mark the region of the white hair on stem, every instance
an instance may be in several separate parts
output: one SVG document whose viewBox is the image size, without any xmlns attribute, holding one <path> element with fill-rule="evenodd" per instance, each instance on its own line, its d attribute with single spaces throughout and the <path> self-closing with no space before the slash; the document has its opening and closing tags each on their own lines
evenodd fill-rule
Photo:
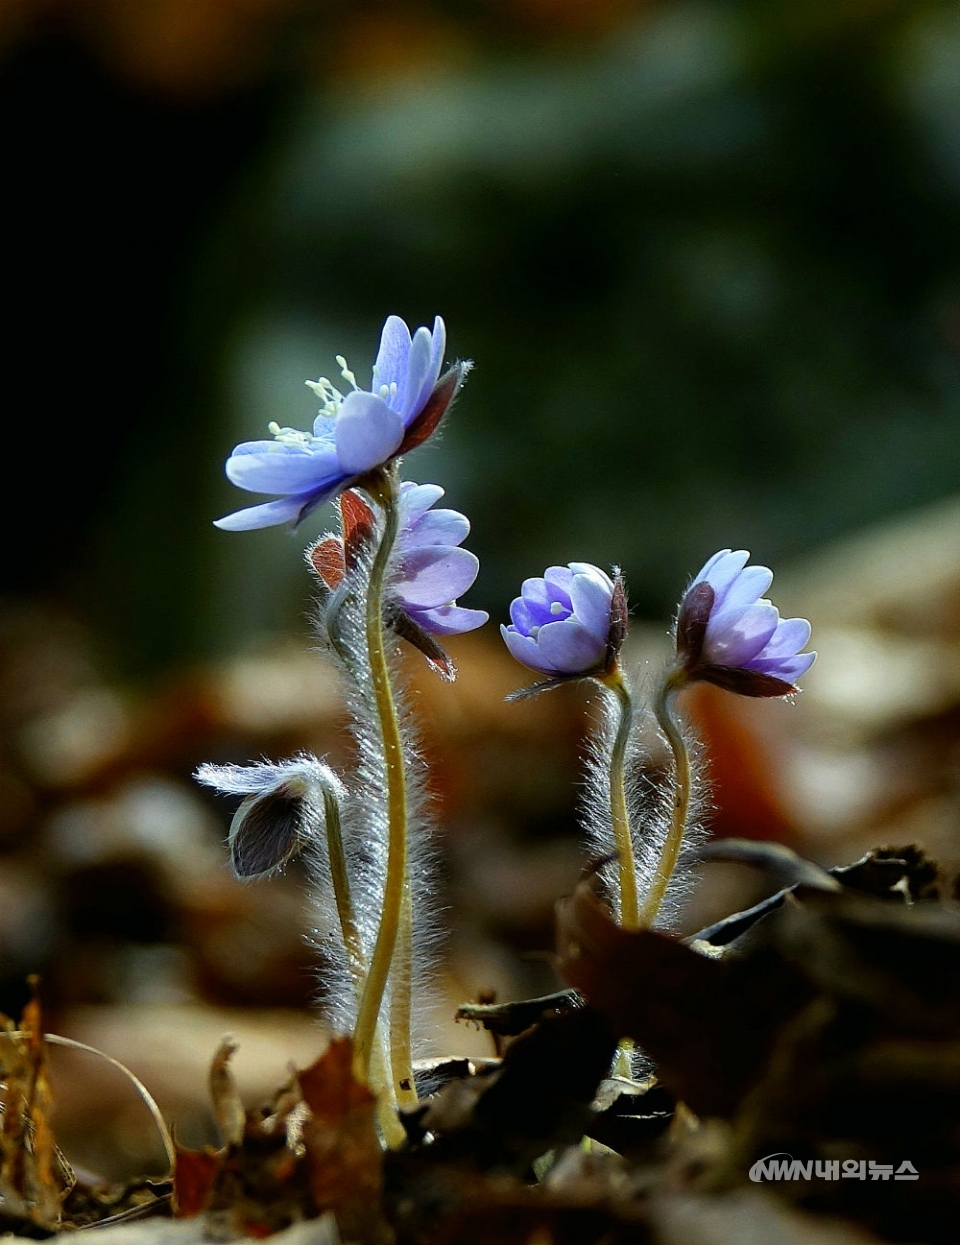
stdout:
<svg viewBox="0 0 960 1245">
<path fill-rule="evenodd" d="M 668 834 L 674 799 L 675 769 L 672 756 L 649 711 L 635 711 L 625 749 L 624 785 L 640 898 L 651 890 Z M 612 817 L 611 767 L 614 745 L 621 718 L 621 705 L 618 696 L 607 686 L 598 685 L 599 691 L 593 703 L 593 721 L 587 739 L 584 777 L 578 812 L 592 858 L 606 860 L 599 873 L 616 919 L 622 920 L 620 892 L 617 876 L 617 848 Z M 701 746 L 687 725 L 681 726 L 691 767 L 691 793 L 684 836 L 684 845 L 652 927 L 671 928 L 692 888 L 691 868 L 705 834 L 702 817 L 709 802 L 703 770 Z M 662 750 L 664 764 L 655 759 Z"/>
<path fill-rule="evenodd" d="M 315 621 L 319 639 L 344 674 L 345 696 L 357 760 L 344 810 L 344 847 L 351 883 L 357 927 L 365 962 L 368 966 L 376 944 L 384 898 L 389 838 L 387 776 L 382 728 L 372 682 L 366 630 L 367 596 L 376 542 L 371 542 L 334 592 L 319 606 Z M 401 741 L 406 789 L 407 823 L 407 887 L 412 908 L 411 987 L 411 1031 L 419 1046 L 427 1037 L 431 990 L 439 937 L 436 916 L 435 828 L 427 812 L 428 798 L 425 770 L 413 717 L 399 677 L 398 641 L 389 631 L 385 637 L 388 668 Z M 324 1011 L 333 1026 L 349 1031 L 357 1020 L 358 994 L 356 980 L 332 979 L 323 983 Z M 380 1008 L 380 1031 L 388 1034 L 397 992 L 390 988 L 403 950 L 398 944 Z M 307 860 L 314 884 L 314 904 L 318 914 L 327 901 L 321 858 Z M 389 577 L 383 595 L 389 598 Z"/>
</svg>

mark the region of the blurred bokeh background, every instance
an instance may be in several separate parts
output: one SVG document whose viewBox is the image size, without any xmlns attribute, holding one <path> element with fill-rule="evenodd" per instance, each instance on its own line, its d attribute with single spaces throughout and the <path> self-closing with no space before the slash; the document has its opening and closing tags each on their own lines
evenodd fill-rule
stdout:
<svg viewBox="0 0 960 1245">
<path fill-rule="evenodd" d="M 678 592 L 715 548 L 741 545 L 778 570 L 776 603 L 813 620 L 821 656 L 798 706 L 742 704 L 706 693 L 690 706 L 712 746 L 717 832 L 779 838 L 830 864 L 880 842 L 921 840 L 948 859 L 957 851 L 960 675 L 960 8 L 931 0 L 649 0 L 492 0 L 488 3 L 276 0 L 2 0 L 0 18 L 5 405 L 9 413 L 0 630 L 0 1009 L 17 1012 L 28 972 L 39 971 L 54 1024 L 129 1061 L 200 1139 L 204 1067 L 223 1028 L 237 1029 L 247 1090 L 260 1092 L 317 1041 L 307 1009 L 314 989 L 300 874 L 243 889 L 226 874 L 221 843 L 229 812 L 190 784 L 195 764 L 312 749 L 349 764 L 335 680 L 309 650 L 309 582 L 299 550 L 330 521 L 321 512 L 304 532 L 219 533 L 209 521 L 247 501 L 223 480 L 222 464 L 234 442 L 263 434 L 267 421 L 306 427 L 314 406 L 303 379 L 329 373 L 342 352 L 364 381 L 384 315 L 447 320 L 451 353 L 477 364 L 443 439 L 408 460 L 407 477 L 443 483 L 450 503 L 470 515 L 482 575 L 467 601 L 501 619 L 522 578 L 570 558 L 624 566 L 636 618 L 634 656 L 656 668 Z M 551 904 L 577 879 L 576 778 L 588 697 L 571 689 L 523 707 L 501 702 L 526 676 L 501 654 L 493 627 L 457 645 L 461 683 L 438 688 L 412 663 L 438 795 L 451 937 L 443 998 L 494 988 L 504 996 L 550 988 Z M 690 927 L 756 897 L 757 880 L 719 864 L 708 869 Z M 72 1121 L 110 1097 L 90 1068 L 63 1076 Z M 135 1104 L 121 1100 L 113 1133 L 133 1153 L 145 1143 Z M 446 1026 L 439 1044 L 483 1051 L 482 1038 Z M 88 1161 L 124 1166 L 108 1148 Z"/>
</svg>

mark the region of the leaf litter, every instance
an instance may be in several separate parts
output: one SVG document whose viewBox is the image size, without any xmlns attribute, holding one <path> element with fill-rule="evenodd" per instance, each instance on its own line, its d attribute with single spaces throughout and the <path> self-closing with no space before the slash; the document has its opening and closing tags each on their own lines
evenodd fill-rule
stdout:
<svg viewBox="0 0 960 1245">
<path fill-rule="evenodd" d="M 420 1101 L 402 1114 L 407 1141 L 391 1152 L 380 1145 L 374 1095 L 354 1077 L 350 1039 L 334 1038 L 313 1065 L 291 1075 L 266 1105 L 244 1109 L 229 1065 L 236 1045 L 226 1038 L 212 1060 L 209 1090 L 223 1144 L 195 1151 L 176 1145 L 171 1179 L 108 1189 L 74 1173 L 52 1135 L 46 1045 L 37 998 L 29 1002 L 19 1025 L 0 1019 L 0 1216 L 7 1231 L 35 1237 L 152 1214 L 199 1220 L 207 1240 L 260 1239 L 310 1221 L 361 1245 L 480 1245 L 608 1245 L 649 1241 L 665 1245 L 762 1240 L 830 1245 L 875 1241 L 953 1242 L 960 1205 L 960 918 L 952 881 L 915 847 L 882 849 L 843 869 L 823 871 L 776 845 L 725 841 L 709 853 L 760 867 L 782 886 L 770 899 L 684 940 L 661 932 L 627 931 L 617 925 L 590 875 L 557 908 L 557 967 L 569 988 L 538 1000 L 463 1005 L 461 1019 L 489 1028 L 502 1044 L 503 1059 L 434 1061 L 419 1071 Z M 800 1178 L 759 1184 L 748 1178 L 752 1164 L 775 1153 L 805 1162 L 871 1164 L 896 1170 L 907 1159 L 918 1172 L 917 1180 Z M 630 1039 L 649 1062 L 636 1080 L 608 1074 L 620 1040 Z"/>
</svg>

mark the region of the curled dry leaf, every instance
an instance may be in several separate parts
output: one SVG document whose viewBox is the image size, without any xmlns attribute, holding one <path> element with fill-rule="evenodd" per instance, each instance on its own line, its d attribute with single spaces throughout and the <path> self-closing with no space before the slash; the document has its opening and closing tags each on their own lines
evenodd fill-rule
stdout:
<svg viewBox="0 0 960 1245">
<path fill-rule="evenodd" d="M 230 1060 L 237 1049 L 237 1044 L 231 1037 L 225 1036 L 213 1059 L 209 1076 L 210 1092 L 217 1124 L 224 1145 L 237 1145 L 242 1141 L 245 1123 L 245 1113 L 233 1073 L 229 1065 Z"/>
<path fill-rule="evenodd" d="M 191 1151 L 178 1147 L 175 1174 L 175 1212 L 179 1218 L 207 1213 L 208 1227 L 225 1238 L 266 1236 L 296 1222 L 333 1211 L 344 1239 L 387 1245 L 392 1238 L 381 1212 L 382 1153 L 375 1122 L 376 1098 L 367 1087 L 356 1080 L 352 1072 L 352 1043 L 346 1038 L 334 1040 L 319 1059 L 276 1093 L 273 1103 L 243 1114 L 229 1067 L 235 1044 L 226 1038 L 214 1057 L 210 1079 L 216 1117 L 227 1144 L 220 1150 Z"/>
<path fill-rule="evenodd" d="M 35 995 L 24 1009 L 20 1029 L 5 1017 L 0 1018 L 4 1035 L 0 1043 L 0 1076 L 2 1080 L 2 1116 L 0 1120 L 0 1196 L 4 1218 L 51 1232 L 60 1225 L 62 1201 L 72 1184 L 72 1177 L 58 1152 L 49 1120 L 52 1104 L 39 1002 Z"/>
</svg>

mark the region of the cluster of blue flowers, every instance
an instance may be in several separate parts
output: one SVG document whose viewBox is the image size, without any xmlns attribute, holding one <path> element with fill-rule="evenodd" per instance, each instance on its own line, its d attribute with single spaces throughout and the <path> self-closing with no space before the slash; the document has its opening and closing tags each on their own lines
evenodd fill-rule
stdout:
<svg viewBox="0 0 960 1245">
<path fill-rule="evenodd" d="M 278 499 L 237 511 L 217 521 L 217 526 L 234 532 L 302 521 L 314 508 L 338 496 L 431 435 L 448 409 L 467 369 L 459 363 L 440 379 L 446 336 L 443 319 L 436 317 L 432 331 L 420 326 L 412 336 L 403 320 L 391 315 L 384 325 L 369 390 L 361 389 L 342 359 L 343 374 L 353 388 L 345 396 L 326 379 L 308 383 L 324 401 L 310 433 L 272 425 L 273 439 L 241 443 L 230 455 L 225 471 L 232 483 L 246 490 L 279 494 Z M 709 559 L 691 583 L 682 601 L 678 621 L 678 655 L 689 679 L 710 681 L 747 695 L 784 695 L 797 691 L 796 680 L 813 664 L 815 653 L 804 653 L 811 632 L 805 619 L 783 619 L 764 595 L 774 578 L 769 568 L 748 565 L 749 552 L 723 549 Z M 553 679 L 591 677 L 603 671 L 615 654 L 609 649 L 615 581 L 599 567 L 574 561 L 525 581 L 510 608 L 510 624 L 500 626 L 507 648 L 522 664 Z M 487 612 L 459 607 L 455 602 L 475 581 L 479 567 L 476 557 L 460 547 L 471 527 L 459 511 L 431 509 L 445 492 L 439 485 L 402 483 L 402 525 L 395 553 L 397 566 L 393 589 L 397 605 L 427 632 L 449 636 L 474 629 L 488 621 Z"/>
<path fill-rule="evenodd" d="M 202 767 L 199 780 L 245 798 L 230 828 L 230 854 L 238 875 L 253 878 L 283 865 L 323 822 L 328 840 L 327 863 L 359 1000 L 354 1041 L 361 1074 L 399 1102 L 410 1091 L 409 1038 L 393 1026 L 381 1055 L 388 981 L 401 948 L 411 946 L 411 879 L 406 846 L 411 797 L 405 771 L 414 755 L 393 697 L 384 628 L 415 644 L 449 677 L 452 667 L 436 639 L 480 628 L 489 615 L 457 603 L 478 577 L 479 560 L 462 546 L 471 529 L 465 515 L 435 506 L 445 493 L 439 485 L 399 480 L 399 459 L 431 437 L 450 407 L 470 366 L 459 362 L 443 372 L 446 332 L 441 318 L 411 334 L 403 320 L 391 315 L 384 325 L 369 389 L 361 388 L 343 358 L 338 359 L 347 394 L 325 378 L 308 383 L 322 403 L 310 432 L 270 424 L 272 438 L 239 444 L 227 460 L 226 475 L 237 487 L 275 497 L 216 521 L 230 532 L 299 523 L 322 503 L 339 498 L 340 531 L 324 536 L 308 549 L 308 559 L 326 590 L 324 621 L 332 649 L 357 687 L 355 734 L 365 757 L 380 756 L 359 802 L 323 763 L 304 755 L 280 766 Z M 629 616 L 623 579 L 587 562 L 571 562 L 524 581 L 500 633 L 513 657 L 543 678 L 522 695 L 572 680 L 590 679 L 599 686 L 608 708 L 604 738 L 593 752 L 596 772 L 589 785 L 607 810 L 597 818 L 619 864 L 615 904 L 624 926 L 652 926 L 674 874 L 695 804 L 696 774 L 673 708 L 677 693 L 693 682 L 704 681 L 746 696 L 788 696 L 814 661 L 807 620 L 782 617 L 766 596 L 773 572 L 750 564 L 747 551 L 724 549 L 710 557 L 683 594 L 675 625 L 676 652 L 659 685 L 653 711 L 674 759 L 673 789 L 660 828 L 643 825 L 644 809 L 632 807 L 630 769 L 639 757 L 629 679 L 620 664 Z M 385 874 L 359 888 L 376 915 L 375 940 L 351 896 L 349 848 L 342 843 L 341 814 L 361 806 L 384 842 Z M 348 601 L 353 607 L 346 640 L 340 615 Z M 647 878 L 638 877 L 637 856 L 647 860 Z M 399 1014 L 409 1025 L 409 1005 L 400 1001 Z M 394 975 L 409 983 L 409 964 Z M 393 1123 L 382 1121 L 388 1140 Z"/>
</svg>

